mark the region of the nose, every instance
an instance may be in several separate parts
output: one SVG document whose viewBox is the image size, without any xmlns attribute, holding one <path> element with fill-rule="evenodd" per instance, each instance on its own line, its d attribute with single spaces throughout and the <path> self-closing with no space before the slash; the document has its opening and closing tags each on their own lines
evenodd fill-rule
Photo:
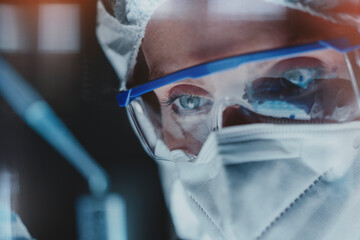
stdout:
<svg viewBox="0 0 360 240">
<path fill-rule="evenodd" d="M 240 125 L 255 123 L 258 122 L 252 116 L 251 118 L 251 113 L 246 109 L 243 107 L 239 105 L 231 105 L 233 106 L 229 106 L 223 111 L 222 120 L 222 127 L 226 127 Z"/>
</svg>

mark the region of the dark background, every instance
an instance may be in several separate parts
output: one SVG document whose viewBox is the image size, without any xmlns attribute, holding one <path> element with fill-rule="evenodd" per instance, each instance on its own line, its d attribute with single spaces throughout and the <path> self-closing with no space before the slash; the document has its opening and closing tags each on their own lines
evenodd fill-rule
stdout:
<svg viewBox="0 0 360 240">
<path fill-rule="evenodd" d="M 112 182 L 111 191 L 119 194 L 125 199 L 127 206 L 128 239 L 169 239 L 171 226 L 161 190 L 155 162 L 145 154 L 131 128 L 124 110 L 117 107 L 115 96 L 119 81 L 100 48 L 95 35 L 96 15 L 96 0 L 64 0 L 60 1 L 42 0 L 0 0 L 0 52 L 0 56 L 5 58 L 49 103 L 84 147 L 107 171 Z M 82 195 L 89 193 L 86 182 L 71 165 L 23 122 L 0 95 L 0 170 L 6 169 L 18 176 L 19 189 L 14 206 L 33 237 L 40 240 L 62 239 L 77 239 L 75 207 L 76 200 Z M 44 51 L 39 44 L 40 20 L 40 8 L 46 4 L 72 4 L 79 9 L 79 48 L 68 52 Z M 21 44 L 19 49 L 6 49 L 6 41 L 14 41 L 5 38 L 15 27 L 18 32 Z M 15 25 L 13 19 L 4 17 L 4 6 L 17 10 Z M 61 28 L 69 28 L 60 22 L 56 31 L 52 33 L 55 38 L 61 38 Z"/>
</svg>

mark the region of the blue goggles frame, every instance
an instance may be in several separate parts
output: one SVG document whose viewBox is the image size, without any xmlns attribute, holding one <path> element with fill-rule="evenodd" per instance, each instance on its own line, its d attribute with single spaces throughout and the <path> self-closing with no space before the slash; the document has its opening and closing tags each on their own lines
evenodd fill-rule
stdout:
<svg viewBox="0 0 360 240">
<path fill-rule="evenodd" d="M 295 46 L 262 51 L 230 57 L 208 62 L 178 71 L 144 84 L 135 87 L 119 93 L 116 96 L 119 107 L 127 107 L 131 101 L 144 94 L 166 85 L 190 78 L 195 79 L 201 78 L 216 73 L 233 69 L 238 67 L 243 64 L 259 61 L 269 60 L 281 57 L 319 50 L 328 49 L 333 49 L 338 52 L 345 54 L 356 50 L 360 48 L 360 44 L 352 45 L 351 44 L 348 38 L 340 38 L 342 39 L 322 40 L 312 43 Z"/>
</svg>

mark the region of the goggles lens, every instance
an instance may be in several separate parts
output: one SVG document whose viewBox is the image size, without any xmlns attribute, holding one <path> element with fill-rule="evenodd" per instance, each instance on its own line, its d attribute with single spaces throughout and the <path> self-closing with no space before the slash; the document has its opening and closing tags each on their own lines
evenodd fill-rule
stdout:
<svg viewBox="0 0 360 240">
<path fill-rule="evenodd" d="M 171 150 L 181 149 L 190 154 L 197 155 L 210 132 L 220 128 L 235 125 L 258 123 L 335 123 L 353 121 L 360 117 L 350 72 L 345 59 L 345 55 L 332 49 L 323 49 L 300 54 L 263 61 L 259 61 L 243 64 L 236 68 L 196 79 L 186 79 L 160 87 L 133 100 L 129 106 L 130 113 L 135 121 L 135 125 L 151 151 L 155 148 L 156 143 L 159 139 Z"/>
</svg>

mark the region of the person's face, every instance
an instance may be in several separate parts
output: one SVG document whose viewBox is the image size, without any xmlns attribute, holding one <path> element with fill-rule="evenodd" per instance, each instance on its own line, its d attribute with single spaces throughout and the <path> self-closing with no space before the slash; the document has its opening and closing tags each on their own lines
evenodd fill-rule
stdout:
<svg viewBox="0 0 360 240">
<path fill-rule="evenodd" d="M 323 39 L 329 39 L 346 35 L 347 29 L 333 25 L 327 21 L 294 10 L 290 10 L 260 1 L 232 1 L 204 0 L 196 1 L 186 0 L 182 1 L 170 0 L 157 11 L 149 22 L 142 45 L 142 49 L 150 72 L 150 80 L 205 62 L 231 56 L 263 50 L 312 42 Z M 335 74 L 337 78 L 350 79 L 344 59 L 341 54 L 333 53 L 327 51 L 309 54 L 301 58 L 297 58 L 244 65 L 232 71 L 195 80 L 190 79 L 175 83 L 154 91 L 161 105 L 161 114 L 164 140 L 170 150 L 181 149 L 189 153 L 196 155 L 212 129 L 211 120 L 215 103 L 224 100 L 224 96 L 245 99 L 238 104 L 247 109 L 252 110 L 246 99 L 245 88 L 250 84 L 260 80 L 264 77 L 278 77 L 288 73 L 295 69 L 302 71 L 320 71 L 323 79 Z M 238 109 L 232 112 L 231 107 L 223 112 L 223 126 L 252 123 L 251 119 L 239 113 Z M 230 5 L 234 2 L 238 2 L 234 6 Z"/>
</svg>

